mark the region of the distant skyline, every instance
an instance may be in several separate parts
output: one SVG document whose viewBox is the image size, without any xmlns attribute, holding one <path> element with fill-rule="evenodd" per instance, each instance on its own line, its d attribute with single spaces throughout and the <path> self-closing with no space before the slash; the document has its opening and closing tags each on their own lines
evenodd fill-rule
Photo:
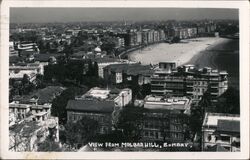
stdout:
<svg viewBox="0 0 250 160">
<path fill-rule="evenodd" d="M 10 8 L 10 23 L 35 23 L 58 22 L 73 22 L 96 21 L 124 21 L 122 20 L 131 21 L 139 21 L 162 20 L 168 20 L 172 19 L 177 20 L 190 20 L 213 19 L 229 19 L 238 20 L 239 18 L 238 9 L 226 9 L 204 8 Z"/>
</svg>

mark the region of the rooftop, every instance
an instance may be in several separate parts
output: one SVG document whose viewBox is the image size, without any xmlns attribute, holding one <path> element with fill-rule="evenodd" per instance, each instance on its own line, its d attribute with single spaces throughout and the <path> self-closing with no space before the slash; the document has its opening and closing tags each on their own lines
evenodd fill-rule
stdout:
<svg viewBox="0 0 250 160">
<path fill-rule="evenodd" d="M 18 136 L 25 137 L 30 137 L 34 135 L 39 130 L 43 129 L 43 127 L 50 127 L 52 124 L 50 123 L 53 123 L 54 126 L 56 122 L 57 124 L 58 118 L 56 117 L 50 117 L 44 121 L 41 122 L 37 121 L 29 120 L 27 119 L 21 122 L 22 123 L 15 124 L 10 127 L 9 126 L 10 135 L 17 134 Z"/>
<path fill-rule="evenodd" d="M 152 75 L 154 71 L 153 71 L 149 65 L 142 65 L 135 63 L 137 64 L 113 64 L 105 67 L 105 68 L 111 70 L 109 71 L 118 72 L 124 72 L 129 75 L 136 75 L 140 74 L 145 75 Z"/>
<path fill-rule="evenodd" d="M 103 89 L 95 87 L 96 88 L 93 88 L 90 90 L 84 95 L 82 96 L 90 96 L 96 98 L 107 99 L 110 92 L 111 91 L 107 89 Z"/>
<path fill-rule="evenodd" d="M 66 109 L 69 110 L 73 110 L 85 112 L 95 112 L 108 113 L 112 113 L 114 108 L 114 103 L 112 101 L 108 101 L 90 100 L 69 100 Z"/>
<path fill-rule="evenodd" d="M 113 89 L 103 88 L 96 87 L 92 88 L 86 93 L 80 97 L 75 98 L 78 100 L 87 100 L 85 99 L 92 100 L 96 99 L 99 100 L 113 100 L 123 91 L 127 89 L 125 88 L 126 89 L 111 88 Z"/>
<path fill-rule="evenodd" d="M 240 121 L 230 120 L 218 120 L 217 131 L 228 132 L 238 132 L 239 134 L 240 130 Z"/>
<path fill-rule="evenodd" d="M 9 66 L 9 68 L 10 70 L 15 69 L 36 69 L 40 68 L 40 64 L 38 63 L 30 63 L 23 65 L 21 64 L 17 65 L 13 65 Z"/>
<path fill-rule="evenodd" d="M 31 104 L 33 105 L 25 104 L 21 104 L 13 102 L 12 101 L 9 105 L 9 107 L 14 108 L 23 108 L 23 109 L 31 107 L 33 109 L 37 109 L 50 108 L 51 106 L 51 104 L 37 105 L 35 105 Z"/>
<path fill-rule="evenodd" d="M 191 100 L 185 97 L 173 97 L 167 98 L 163 96 L 156 96 L 148 95 L 144 100 L 144 108 L 151 109 L 158 109 L 175 110 L 186 110 L 190 108 L 190 106 Z"/>
<path fill-rule="evenodd" d="M 12 56 L 9 57 L 9 62 L 10 64 L 17 63 L 21 61 L 24 61 L 26 59 L 24 57 Z"/>
<path fill-rule="evenodd" d="M 119 62 L 119 59 L 107 57 L 103 57 L 105 58 L 97 58 L 93 60 L 94 62 L 99 63 L 104 63 L 115 62 Z"/>
<path fill-rule="evenodd" d="M 40 123 L 35 121 L 23 121 L 22 123 L 16 124 L 12 126 L 8 129 L 10 129 L 10 135 L 13 134 L 19 133 L 17 134 L 24 136 L 25 136 L 29 137 L 27 136 L 31 136 L 35 133 L 34 132 L 41 128 Z"/>
<path fill-rule="evenodd" d="M 240 121 L 240 115 L 236 114 L 232 114 L 218 113 L 206 113 L 205 116 L 203 123 L 203 126 L 212 127 L 218 127 L 218 121 L 220 120 L 235 121 Z M 223 123 L 225 122 L 221 122 L 219 123 Z M 221 124 L 219 125 L 223 125 L 225 124 Z"/>
<path fill-rule="evenodd" d="M 207 149 L 206 151 L 213 152 L 228 152 L 230 151 L 224 148 L 224 147 L 219 144 L 217 144 L 213 146 L 212 147 Z"/>
<path fill-rule="evenodd" d="M 55 57 L 56 58 L 60 56 L 61 55 L 63 54 L 50 54 L 52 53 L 47 54 L 43 53 L 44 54 L 38 54 L 34 55 L 34 59 L 37 61 L 44 62 L 48 62 L 51 57 Z"/>
<path fill-rule="evenodd" d="M 14 99 L 15 101 L 28 102 L 33 98 L 38 99 L 38 104 L 51 103 L 54 98 L 54 96 L 57 94 L 59 94 L 64 90 L 66 89 L 60 86 L 48 86 L 48 87 L 41 89 L 37 90 L 33 92 L 28 95 L 27 95 L 20 97 L 15 97 Z"/>
</svg>

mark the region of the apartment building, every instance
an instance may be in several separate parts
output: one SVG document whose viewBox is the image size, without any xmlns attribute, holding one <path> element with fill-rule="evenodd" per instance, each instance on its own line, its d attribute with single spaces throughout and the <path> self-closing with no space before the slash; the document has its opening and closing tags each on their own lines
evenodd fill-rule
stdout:
<svg viewBox="0 0 250 160">
<path fill-rule="evenodd" d="M 195 100 L 199 100 L 206 91 L 210 94 L 213 102 L 216 102 L 216 98 L 222 94 L 227 90 L 228 86 L 228 82 L 227 77 L 228 73 L 225 71 L 220 71 L 206 67 L 201 69 L 197 69 L 194 65 L 186 65 L 175 68 L 177 66 L 172 63 L 165 63 L 165 68 L 161 66 L 155 70 L 154 74 L 151 78 L 151 93 L 157 95 L 162 95 L 185 96 L 190 96 Z"/>
<path fill-rule="evenodd" d="M 235 114 L 215 113 L 206 113 L 205 116 L 202 127 L 202 150 L 205 151 L 222 151 L 239 152 L 240 150 L 240 116 Z"/>
<path fill-rule="evenodd" d="M 130 83 L 134 82 L 139 85 L 146 84 L 150 83 L 150 78 L 153 73 L 153 71 L 149 65 L 131 64 L 112 64 L 114 65 L 110 65 L 104 68 L 104 79 L 111 83 L 112 84 Z"/>
<path fill-rule="evenodd" d="M 187 128 L 185 124 L 188 122 L 188 116 L 190 113 L 191 104 L 192 100 L 185 97 L 174 97 L 158 96 L 148 95 L 144 100 L 144 106 L 145 110 L 143 114 L 144 121 L 143 122 L 143 128 L 142 139 L 146 141 L 153 141 L 176 142 L 182 142 L 186 139 L 185 134 Z"/>
<path fill-rule="evenodd" d="M 100 123 L 100 128 L 99 133 L 103 134 L 104 133 L 109 133 L 111 130 L 113 125 L 118 117 L 116 117 L 116 113 L 120 111 L 123 107 L 130 103 L 132 99 L 132 93 L 131 89 L 127 88 L 121 90 L 119 89 L 104 89 L 96 87 L 91 89 L 90 89 L 87 93 L 81 96 L 76 97 L 75 100 L 69 100 L 66 108 L 67 112 L 67 121 L 75 122 L 83 117 L 87 117 L 96 120 Z"/>
</svg>

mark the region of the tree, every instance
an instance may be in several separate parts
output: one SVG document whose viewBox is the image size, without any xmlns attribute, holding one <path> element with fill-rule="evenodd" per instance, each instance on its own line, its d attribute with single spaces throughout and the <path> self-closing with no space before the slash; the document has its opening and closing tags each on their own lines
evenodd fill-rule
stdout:
<svg viewBox="0 0 250 160">
<path fill-rule="evenodd" d="M 59 117 L 59 123 L 66 123 L 66 119 L 67 115 L 66 108 L 68 101 L 75 98 L 76 95 L 82 94 L 86 92 L 87 91 L 86 87 L 85 89 L 75 87 L 71 87 L 63 91 L 61 95 L 55 98 L 52 103 L 51 114 L 54 116 Z"/>
<path fill-rule="evenodd" d="M 82 119 L 81 119 L 76 122 L 68 122 L 65 126 L 65 134 L 67 143 L 68 143 L 72 146 L 77 148 L 85 145 L 90 141 L 98 134 L 99 128 L 99 124 L 97 121 L 87 117 L 82 117 Z"/>
<path fill-rule="evenodd" d="M 216 112 L 221 113 L 239 114 L 240 114 L 240 103 L 239 90 L 238 90 L 234 88 L 230 87 L 227 91 L 222 94 L 218 99 L 218 101 L 216 105 Z"/>
<path fill-rule="evenodd" d="M 191 130 L 194 134 L 201 131 L 201 128 L 203 120 L 203 112 L 200 106 L 193 106 L 192 110 L 191 111 L 190 120 L 189 118 L 190 124 L 190 128 Z"/>
<path fill-rule="evenodd" d="M 40 74 L 37 74 L 36 78 L 36 82 L 37 88 L 45 88 L 46 86 L 43 81 L 43 78 L 44 76 Z"/>
<path fill-rule="evenodd" d="M 171 42 L 174 43 L 179 43 L 181 39 L 178 37 L 174 37 Z"/>
<path fill-rule="evenodd" d="M 109 55 L 113 55 L 111 54 L 114 53 L 115 47 L 116 46 L 115 39 L 111 37 L 104 37 L 102 42 L 103 42 L 101 46 L 102 50 L 106 51 Z"/>
<path fill-rule="evenodd" d="M 26 74 L 24 74 L 22 80 L 22 84 L 24 85 L 29 83 L 29 76 Z"/>
<path fill-rule="evenodd" d="M 53 152 L 51 151 L 55 152 L 59 152 L 63 150 L 61 148 L 59 142 L 56 142 L 48 138 L 46 138 L 44 142 L 38 144 L 37 152 L 38 151 L 47 152 Z"/>
<path fill-rule="evenodd" d="M 138 141 L 141 137 L 142 126 L 143 114 L 143 108 L 137 107 L 135 107 L 131 105 L 132 106 L 127 106 L 121 111 L 118 123 L 116 127 L 117 129 L 121 129 L 122 130 L 126 140 L 129 141 Z"/>
<path fill-rule="evenodd" d="M 72 45 L 65 45 L 64 48 L 64 53 L 66 54 L 67 60 L 70 56 L 71 55 L 73 54 L 73 49 Z"/>
<path fill-rule="evenodd" d="M 141 93 L 143 94 L 143 98 L 144 98 L 148 95 L 151 94 L 151 84 L 143 84 L 142 87 Z"/>
</svg>

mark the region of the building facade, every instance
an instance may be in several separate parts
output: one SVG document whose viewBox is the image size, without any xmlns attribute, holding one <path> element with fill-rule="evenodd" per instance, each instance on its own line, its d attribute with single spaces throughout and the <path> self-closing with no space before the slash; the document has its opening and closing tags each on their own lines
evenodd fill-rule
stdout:
<svg viewBox="0 0 250 160">
<path fill-rule="evenodd" d="M 117 89 L 103 89 L 95 87 L 95 88 L 90 89 L 87 93 L 79 97 L 76 97 L 75 100 L 70 100 L 68 103 L 66 108 L 67 112 L 67 121 L 74 122 L 78 121 L 84 117 L 89 117 L 87 118 L 93 119 L 99 122 L 100 126 L 100 128 L 99 133 L 102 134 L 109 133 L 112 129 L 113 124 L 116 122 L 117 116 L 116 118 L 116 113 L 120 111 L 122 108 L 130 103 L 132 99 L 132 93 L 131 89 L 126 88 L 121 90 Z"/>
<path fill-rule="evenodd" d="M 194 100 L 199 100 L 205 92 L 209 93 L 213 102 L 216 102 L 216 98 L 222 94 L 227 90 L 228 86 L 228 82 L 227 77 L 228 73 L 225 71 L 212 70 L 211 68 L 206 67 L 201 69 L 197 69 L 194 65 L 185 65 L 177 68 L 171 63 L 164 63 L 165 69 L 160 62 L 160 68 L 155 70 L 154 74 L 151 78 L 151 93 L 157 95 L 162 95 L 185 96 L 191 96 Z"/>
<path fill-rule="evenodd" d="M 205 116 L 202 127 L 202 150 L 204 151 L 208 151 L 215 146 L 219 146 L 224 148 L 225 151 L 235 152 L 239 152 L 240 150 L 240 116 L 235 114 L 214 113 L 206 113 Z"/>
<path fill-rule="evenodd" d="M 188 122 L 188 115 L 190 114 L 191 100 L 185 97 L 173 97 L 169 98 L 162 96 L 156 96 L 148 95 L 144 100 L 144 106 L 145 110 L 143 114 L 144 121 L 143 122 L 143 127 L 142 136 L 144 141 L 175 142 L 182 142 L 186 139 L 185 135 L 187 130 L 186 124 L 184 124 Z"/>
<path fill-rule="evenodd" d="M 150 77 L 151 77 L 153 73 L 153 69 L 148 65 L 132 64 L 113 64 L 115 65 L 110 65 L 104 68 L 104 79 L 112 84 L 129 84 L 134 82 L 139 85 L 146 84 L 150 83 Z"/>
</svg>

